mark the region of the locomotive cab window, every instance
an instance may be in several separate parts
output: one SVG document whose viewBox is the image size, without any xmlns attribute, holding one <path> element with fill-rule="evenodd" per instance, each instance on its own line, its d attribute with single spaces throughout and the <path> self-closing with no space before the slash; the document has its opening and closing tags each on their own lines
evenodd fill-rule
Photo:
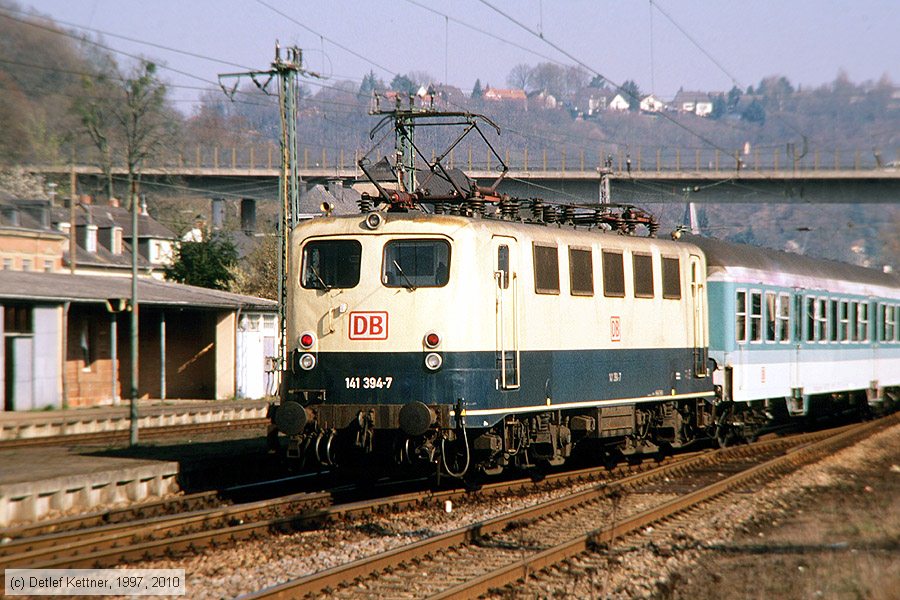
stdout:
<svg viewBox="0 0 900 600">
<path fill-rule="evenodd" d="M 594 292 L 592 258 L 592 251 L 588 248 L 579 248 L 569 246 L 570 291 L 572 295 L 587 296 L 593 296 Z"/>
<path fill-rule="evenodd" d="M 534 242 L 533 249 L 534 265 L 535 287 L 535 292 L 539 294 L 559 294 L 560 288 L 558 250 L 556 246 L 540 245 Z"/>
<path fill-rule="evenodd" d="M 652 255 L 634 253 L 633 256 L 633 267 L 634 295 L 638 298 L 653 298 L 654 294 Z"/>
<path fill-rule="evenodd" d="M 303 251 L 303 266 L 301 274 L 301 286 L 306 289 L 314 289 L 353 288 L 359 283 L 360 271 L 361 244 L 355 240 L 315 240 L 306 244 Z"/>
<path fill-rule="evenodd" d="M 603 284 L 604 288 L 604 295 L 608 297 L 625 297 L 623 253 L 618 252 L 602 251 Z"/>
<path fill-rule="evenodd" d="M 393 240 L 386 243 L 384 247 L 382 278 L 383 284 L 389 287 L 404 287 L 412 290 L 421 287 L 443 287 L 449 282 L 450 244 L 443 240 Z"/>
<path fill-rule="evenodd" d="M 664 299 L 681 299 L 680 259 L 676 257 L 672 258 L 666 257 L 661 257 L 662 273 L 662 293 Z"/>
</svg>

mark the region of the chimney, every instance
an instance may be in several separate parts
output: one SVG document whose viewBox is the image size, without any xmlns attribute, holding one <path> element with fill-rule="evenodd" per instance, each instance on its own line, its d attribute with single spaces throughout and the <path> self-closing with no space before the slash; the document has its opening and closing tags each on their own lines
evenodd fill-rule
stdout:
<svg viewBox="0 0 900 600">
<path fill-rule="evenodd" d="M 225 223 L 226 209 L 225 198 L 212 198 L 212 229 L 215 231 L 222 230 Z"/>
<path fill-rule="evenodd" d="M 241 228 L 244 233 L 251 236 L 255 234 L 256 228 L 256 199 L 245 198 L 241 200 Z"/>
</svg>

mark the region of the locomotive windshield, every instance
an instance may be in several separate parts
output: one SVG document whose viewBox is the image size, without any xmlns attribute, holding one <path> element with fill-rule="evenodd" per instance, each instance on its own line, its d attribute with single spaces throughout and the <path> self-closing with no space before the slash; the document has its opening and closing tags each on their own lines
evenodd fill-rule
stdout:
<svg viewBox="0 0 900 600">
<path fill-rule="evenodd" d="M 394 240 L 386 243 L 384 249 L 384 258 L 382 270 L 382 282 L 389 287 L 405 287 L 409 289 L 420 287 L 440 287 L 447 284 L 449 277 L 450 248 L 448 242 L 441 240 Z"/>
<path fill-rule="evenodd" d="M 303 253 L 303 268 L 301 278 L 302 288 L 311 289 L 352 288 L 359 284 L 360 270 L 361 244 L 355 240 L 319 240 L 310 242 L 305 247 Z"/>
</svg>

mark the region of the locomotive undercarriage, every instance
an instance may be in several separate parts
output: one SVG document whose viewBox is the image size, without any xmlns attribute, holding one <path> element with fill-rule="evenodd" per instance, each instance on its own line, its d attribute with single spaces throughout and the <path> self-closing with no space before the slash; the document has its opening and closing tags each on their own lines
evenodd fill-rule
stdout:
<svg viewBox="0 0 900 600">
<path fill-rule="evenodd" d="M 643 455 L 666 453 L 713 437 L 717 429 L 714 406 L 705 400 L 691 400 L 599 407 L 574 411 L 547 410 L 533 413 L 507 415 L 491 427 L 475 428 L 467 426 L 467 418 L 455 419 L 452 414 L 466 414 L 460 406 L 429 406 L 416 402 L 401 407 L 392 405 L 354 406 L 303 405 L 288 402 L 277 408 L 273 420 L 282 432 L 288 433 L 287 455 L 310 468 L 354 465 L 370 468 L 384 467 L 437 472 L 439 476 L 461 477 L 478 473 L 493 475 L 508 469 L 530 469 L 546 466 L 558 466 L 575 457 L 592 461 L 615 461 Z"/>
</svg>

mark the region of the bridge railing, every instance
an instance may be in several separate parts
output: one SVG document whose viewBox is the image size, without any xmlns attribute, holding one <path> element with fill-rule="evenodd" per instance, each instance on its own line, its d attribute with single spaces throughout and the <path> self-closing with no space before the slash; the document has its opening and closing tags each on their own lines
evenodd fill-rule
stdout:
<svg viewBox="0 0 900 600">
<path fill-rule="evenodd" d="M 589 172 L 605 166 L 617 172 L 659 173 L 734 172 L 739 162 L 742 170 L 778 172 L 793 171 L 868 171 L 882 169 L 900 169 L 900 147 L 883 149 L 810 148 L 804 149 L 788 146 L 745 147 L 728 152 L 710 148 L 638 147 L 627 150 L 599 145 L 593 148 L 556 147 L 552 148 L 500 148 L 499 152 L 512 172 Z M 166 153 L 144 166 L 182 172 L 195 169 L 242 170 L 279 169 L 281 159 L 279 147 L 275 143 L 243 146 L 193 146 Z M 332 147 L 300 146 L 298 153 L 299 166 L 304 170 L 331 170 L 340 175 L 356 170 L 356 164 L 362 153 L 361 149 Z M 499 166 L 496 158 L 484 147 L 460 146 L 448 155 L 445 164 L 471 171 L 496 170 Z M 91 164 L 89 157 L 76 157 L 76 164 Z"/>
</svg>

